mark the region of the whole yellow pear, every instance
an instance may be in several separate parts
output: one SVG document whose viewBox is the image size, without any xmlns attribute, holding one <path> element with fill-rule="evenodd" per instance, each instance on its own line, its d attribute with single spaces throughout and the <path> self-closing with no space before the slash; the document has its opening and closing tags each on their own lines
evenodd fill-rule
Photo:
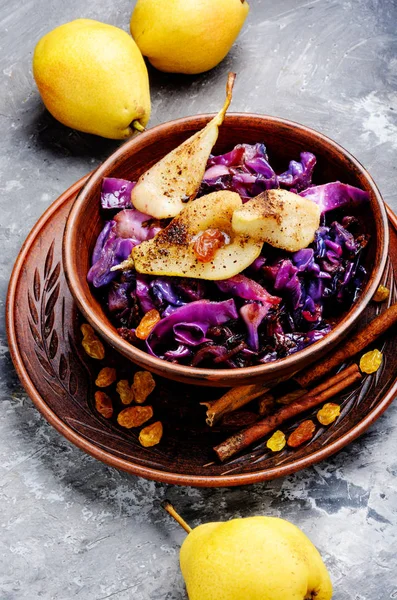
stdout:
<svg viewBox="0 0 397 600">
<path fill-rule="evenodd" d="M 332 585 L 326 568 L 317 549 L 297 527 L 287 521 L 277 518 L 259 516 L 222 522 L 203 524 L 192 530 L 183 543 L 180 554 L 180 563 L 190 600 L 330 600 L 332 596 Z"/>
<path fill-rule="evenodd" d="M 41 38 L 35 49 L 33 59 L 33 74 L 45 106 L 54 117 L 62 123 L 78 130 L 114 139 L 128 138 L 133 132 L 133 128 L 142 129 L 150 118 L 150 96 L 147 69 L 141 53 L 130 35 L 119 28 L 90 19 L 79 19 L 58 27 Z"/>
<path fill-rule="evenodd" d="M 138 0 L 131 18 L 131 33 L 143 55 L 147 57 L 152 65 L 162 71 L 189 74 L 196 74 L 209 70 L 223 60 L 240 32 L 249 11 L 249 6 L 247 0 Z"/>
</svg>

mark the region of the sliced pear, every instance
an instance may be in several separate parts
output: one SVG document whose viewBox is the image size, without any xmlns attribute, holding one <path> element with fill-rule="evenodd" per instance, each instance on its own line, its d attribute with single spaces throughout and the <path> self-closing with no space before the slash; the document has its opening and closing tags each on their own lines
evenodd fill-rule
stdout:
<svg viewBox="0 0 397 600">
<path fill-rule="evenodd" d="M 186 206 L 186 202 L 195 198 L 198 191 L 205 172 L 206 164 L 212 148 L 218 138 L 218 128 L 222 123 L 232 98 L 232 90 L 235 78 L 235 73 L 229 73 L 226 90 L 226 98 L 223 108 L 206 126 L 169 153 L 141 176 L 131 193 L 131 200 L 134 207 L 143 212 L 159 219 L 174 217 Z"/>
<path fill-rule="evenodd" d="M 275 189 L 264 192 L 247 202 L 240 208 L 234 212 L 232 220 L 232 229 L 237 234 L 247 236 L 259 242 L 266 242 L 275 247 L 294 252 L 307 247 L 314 239 L 315 233 L 319 226 L 321 211 L 316 203 L 291 192 L 284 190 Z"/>
<path fill-rule="evenodd" d="M 260 254 L 262 247 L 262 242 L 254 241 L 243 235 L 239 235 L 233 232 L 231 224 L 234 211 L 242 207 L 242 200 L 238 193 L 228 191 L 219 191 L 204 196 L 188 204 L 178 216 L 174 218 L 168 226 L 157 234 L 153 239 L 143 242 L 134 248 L 131 255 L 136 271 L 143 274 L 189 277 L 210 280 L 223 280 L 238 274 L 250 265 Z M 217 250 L 213 261 L 204 263 L 197 260 L 193 247 L 198 234 L 210 228 L 222 230 L 230 242 Z"/>
</svg>

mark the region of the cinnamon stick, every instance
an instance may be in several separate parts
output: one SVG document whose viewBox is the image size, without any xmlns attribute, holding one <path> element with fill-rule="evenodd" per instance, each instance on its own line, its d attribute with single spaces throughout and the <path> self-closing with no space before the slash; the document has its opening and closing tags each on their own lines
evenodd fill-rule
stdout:
<svg viewBox="0 0 397 600">
<path fill-rule="evenodd" d="M 294 390 L 282 396 L 277 398 L 276 402 L 278 403 L 276 404 L 285 404 L 283 405 L 289 404 L 306 394 L 308 393 L 308 390 L 299 388 L 300 389 Z"/>
<path fill-rule="evenodd" d="M 341 371 L 329 379 L 318 385 L 312 390 L 308 391 L 307 395 L 313 395 L 313 393 L 317 394 L 321 393 L 329 388 L 330 384 L 334 385 L 342 381 L 347 377 L 356 373 L 359 372 L 359 368 L 357 364 L 353 363 L 353 364 L 346 368 Z"/>
<path fill-rule="evenodd" d="M 364 349 L 376 340 L 381 335 L 397 323 L 397 305 L 396 303 L 380 314 L 364 328 L 359 331 L 338 349 L 334 350 L 322 360 L 306 368 L 298 375 L 293 379 L 301 386 L 305 388 L 348 360 Z"/>
<path fill-rule="evenodd" d="M 304 369 L 301 373 L 293 378 L 304 389 L 357 354 L 377 339 L 397 322 L 397 304 L 394 304 L 382 313 L 357 333 L 347 342 L 320 361 Z M 211 426 L 218 422 L 224 415 L 238 409 L 264 394 L 276 385 L 269 386 L 265 384 L 255 384 L 244 386 L 240 386 L 233 388 L 216 401 L 201 403 L 208 408 L 206 415 L 206 423 Z"/>
<path fill-rule="evenodd" d="M 288 405 L 294 402 L 299 399 L 303 396 L 307 396 L 310 390 L 304 389 L 299 389 L 288 393 L 276 399 L 277 404 Z M 338 382 L 343 380 L 347 376 L 353 373 L 357 372 L 357 366 L 358 365 L 354 364 L 339 373 L 334 376 L 333 379 L 334 384 L 338 383 Z M 317 394 L 325 390 L 329 387 L 329 379 L 315 388 Z M 309 393 L 313 394 L 313 390 Z"/>
<path fill-rule="evenodd" d="M 338 374 L 300 398 L 288 405 L 283 406 L 274 414 L 265 418 L 240 432 L 230 437 L 225 441 L 214 448 L 214 450 L 221 462 L 223 462 L 256 442 L 272 431 L 276 429 L 284 422 L 330 399 L 350 386 L 362 378 L 358 366 L 355 364 Z"/>
<path fill-rule="evenodd" d="M 270 388 L 261 384 L 252 384 L 254 385 L 239 386 L 231 389 L 218 400 L 210 402 L 203 402 L 200 404 L 207 407 L 206 418 L 206 422 L 209 426 L 213 426 L 217 422 L 226 414 L 234 411 L 262 395 Z"/>
</svg>

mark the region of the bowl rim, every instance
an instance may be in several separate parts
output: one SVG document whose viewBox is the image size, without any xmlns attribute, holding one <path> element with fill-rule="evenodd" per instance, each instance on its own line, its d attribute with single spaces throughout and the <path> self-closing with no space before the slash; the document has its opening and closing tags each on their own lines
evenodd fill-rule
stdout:
<svg viewBox="0 0 397 600">
<path fill-rule="evenodd" d="M 383 234 L 380 240 L 381 252 L 377 273 L 372 273 L 372 280 L 353 306 L 331 331 L 321 339 L 296 353 L 269 363 L 247 367 L 222 369 L 211 369 L 175 364 L 151 355 L 127 342 L 115 330 L 111 323 L 100 318 L 90 305 L 80 284 L 80 280 L 73 268 L 72 241 L 77 230 L 76 223 L 81 207 L 86 200 L 94 181 L 103 179 L 107 170 L 113 167 L 131 146 L 137 145 L 144 139 L 149 140 L 178 126 L 201 122 L 203 127 L 216 113 L 210 113 L 188 116 L 166 122 L 153 127 L 127 141 L 108 157 L 88 178 L 74 201 L 66 222 L 63 239 L 62 250 L 66 280 L 79 309 L 87 320 L 111 346 L 135 363 L 144 364 L 147 369 L 160 372 L 162 376 L 171 379 L 198 380 L 207 385 L 223 380 L 228 380 L 226 386 L 239 385 L 239 381 L 244 378 L 257 378 L 262 375 L 273 376 L 276 380 L 278 371 L 283 367 L 299 370 L 303 359 L 309 364 L 315 359 L 315 355 L 329 344 L 335 345 L 342 331 L 350 330 L 371 299 L 379 285 L 388 257 L 389 238 L 388 219 L 383 199 L 379 190 L 372 177 L 358 160 L 342 146 L 327 136 L 308 126 L 286 119 L 263 114 L 238 112 L 228 114 L 225 119 L 225 124 L 231 120 L 247 119 L 271 122 L 278 125 L 294 129 L 315 136 L 317 140 L 341 154 L 366 178 L 379 207 Z"/>
</svg>

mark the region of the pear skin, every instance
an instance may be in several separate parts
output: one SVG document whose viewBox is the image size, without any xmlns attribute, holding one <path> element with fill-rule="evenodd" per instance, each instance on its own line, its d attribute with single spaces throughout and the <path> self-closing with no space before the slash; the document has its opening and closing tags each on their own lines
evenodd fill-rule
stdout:
<svg viewBox="0 0 397 600">
<path fill-rule="evenodd" d="M 131 33 L 144 56 L 146 56 L 154 67 L 162 71 L 189 74 L 201 73 L 214 67 L 226 56 L 242 28 L 249 11 L 249 6 L 246 0 L 137 0 L 130 22 Z"/>
<path fill-rule="evenodd" d="M 58 27 L 41 38 L 35 49 L 33 60 L 33 74 L 43 101 L 46 107 L 53 116 L 62 123 L 75 129 L 108 138 L 121 139 L 131 136 L 135 128 L 140 130 L 147 124 L 150 114 L 150 96 L 147 69 L 140 51 L 131 37 L 124 31 L 116 27 L 88 19 L 79 19 Z"/>
<path fill-rule="evenodd" d="M 318 551 L 306 536 L 295 526 L 287 521 L 278 518 L 258 516 L 224 522 L 203 524 L 192 530 L 183 543 L 180 553 L 180 564 L 190 600 L 332 600 L 332 586 L 329 575 Z"/>
<path fill-rule="evenodd" d="M 226 100 L 220 112 L 201 130 L 196 133 L 165 156 L 141 176 L 131 193 L 131 199 L 133 206 L 142 212 L 158 219 L 174 217 L 185 207 L 188 200 L 194 199 L 198 191 L 205 172 L 206 164 L 212 148 L 218 138 L 218 130 L 223 121 L 232 97 L 232 90 L 236 74 L 230 73 L 228 78 L 226 92 Z"/>
</svg>

